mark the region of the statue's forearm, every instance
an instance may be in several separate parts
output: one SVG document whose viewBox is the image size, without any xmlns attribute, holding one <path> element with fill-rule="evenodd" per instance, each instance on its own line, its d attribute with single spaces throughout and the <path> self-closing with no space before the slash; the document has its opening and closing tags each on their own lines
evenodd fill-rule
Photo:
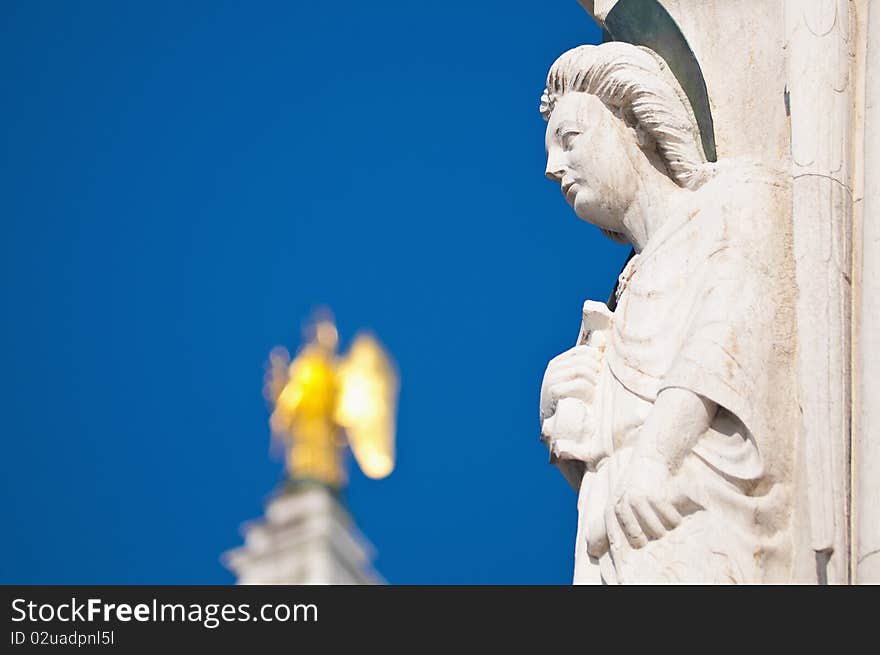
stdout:
<svg viewBox="0 0 880 655">
<path fill-rule="evenodd" d="M 652 411 L 643 425 L 639 447 L 654 451 L 668 464 L 671 471 L 676 471 L 684 458 L 691 450 L 698 440 L 708 429 L 717 411 L 717 404 L 691 391 L 681 388 L 666 388 L 658 395 Z"/>
</svg>

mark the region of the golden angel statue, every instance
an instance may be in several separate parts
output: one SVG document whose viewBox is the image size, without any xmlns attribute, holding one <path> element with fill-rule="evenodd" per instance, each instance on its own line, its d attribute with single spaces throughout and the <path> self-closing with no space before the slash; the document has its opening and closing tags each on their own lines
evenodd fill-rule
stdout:
<svg viewBox="0 0 880 655">
<path fill-rule="evenodd" d="M 332 318 L 326 313 L 317 317 L 310 326 L 310 339 L 291 361 L 287 350 L 280 346 L 271 352 L 265 388 L 266 397 L 273 407 L 270 423 L 274 436 L 287 446 L 286 465 L 291 479 L 318 482 L 337 489 L 346 483 L 346 473 L 342 461 L 342 451 L 347 443 L 364 474 L 375 479 L 386 477 L 393 470 L 395 461 L 394 435 L 398 386 L 398 377 L 391 359 L 375 338 L 365 333 L 358 334 L 346 356 L 337 355 L 338 333 Z"/>
</svg>

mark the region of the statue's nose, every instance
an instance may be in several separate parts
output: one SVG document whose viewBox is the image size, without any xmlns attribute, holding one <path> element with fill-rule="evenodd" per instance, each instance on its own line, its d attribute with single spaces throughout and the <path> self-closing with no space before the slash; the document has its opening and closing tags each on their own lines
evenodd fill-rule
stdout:
<svg viewBox="0 0 880 655">
<path fill-rule="evenodd" d="M 556 170 L 552 170 L 548 167 L 545 171 L 545 176 L 552 181 L 559 183 L 561 182 L 564 172 L 558 169 Z"/>
<path fill-rule="evenodd" d="M 561 182 L 565 171 L 560 162 L 556 158 L 551 155 L 548 155 L 547 164 L 545 170 L 545 176 L 549 179 L 556 182 Z"/>
</svg>

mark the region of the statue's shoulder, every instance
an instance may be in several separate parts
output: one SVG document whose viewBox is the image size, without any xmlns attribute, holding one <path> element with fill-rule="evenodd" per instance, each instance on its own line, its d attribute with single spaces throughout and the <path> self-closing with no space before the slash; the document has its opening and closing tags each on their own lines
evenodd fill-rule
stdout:
<svg viewBox="0 0 880 655">
<path fill-rule="evenodd" d="M 784 218 L 787 214 L 790 203 L 790 179 L 784 172 L 749 160 L 732 160 L 718 164 L 713 178 L 695 192 L 695 199 L 701 222 L 705 225 L 715 224 L 726 239 L 760 249 L 773 248 L 784 235 Z"/>
</svg>

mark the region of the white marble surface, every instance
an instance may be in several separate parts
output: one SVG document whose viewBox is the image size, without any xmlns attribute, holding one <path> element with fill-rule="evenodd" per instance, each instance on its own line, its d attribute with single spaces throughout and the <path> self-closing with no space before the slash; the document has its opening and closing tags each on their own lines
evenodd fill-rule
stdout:
<svg viewBox="0 0 880 655">
<path fill-rule="evenodd" d="M 864 24 L 866 33 L 865 98 L 864 141 L 862 147 L 864 162 L 863 206 L 859 207 L 857 194 L 858 233 L 857 244 L 858 262 L 855 281 L 858 291 L 856 305 L 857 320 L 854 332 L 855 364 L 858 373 L 855 386 L 855 469 L 854 475 L 856 496 L 855 553 L 855 581 L 861 583 L 880 584 L 880 467 L 880 186 L 877 181 L 880 170 L 880 50 L 880 6 L 873 5 Z"/>
</svg>

